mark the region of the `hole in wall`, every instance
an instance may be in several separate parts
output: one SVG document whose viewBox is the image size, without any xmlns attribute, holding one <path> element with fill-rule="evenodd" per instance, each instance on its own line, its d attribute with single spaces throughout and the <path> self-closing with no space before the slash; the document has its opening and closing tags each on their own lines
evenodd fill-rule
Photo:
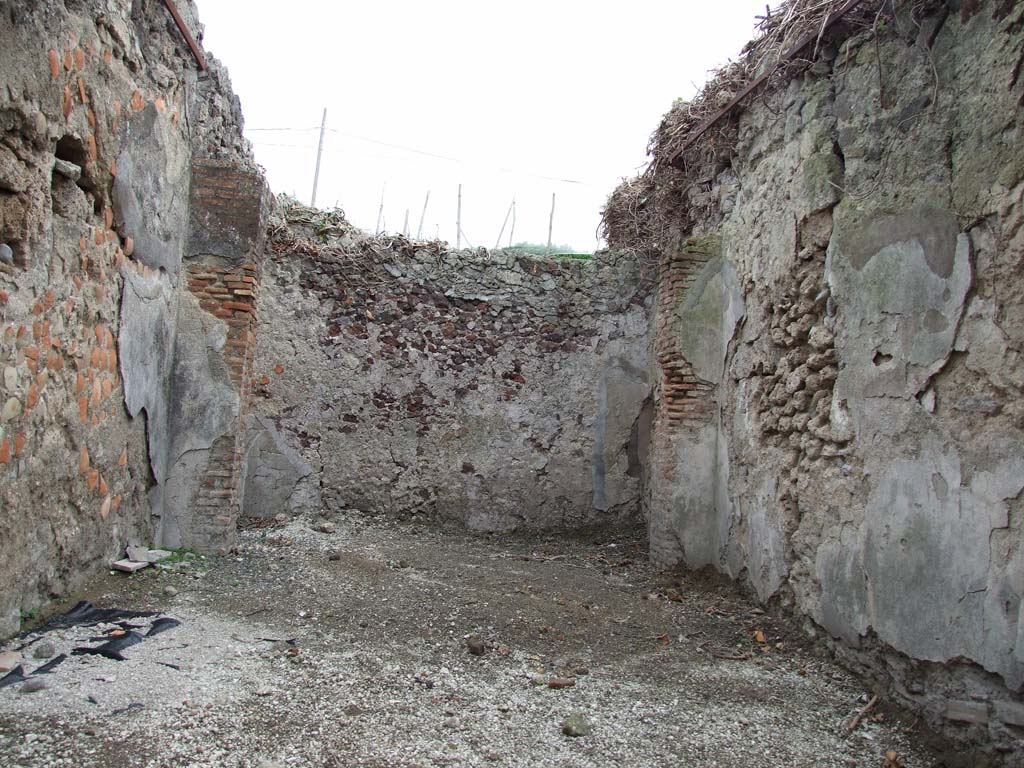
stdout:
<svg viewBox="0 0 1024 768">
<path fill-rule="evenodd" d="M 654 417 L 654 408 L 652 396 L 648 396 L 643 403 L 639 414 L 632 427 L 629 441 L 627 445 L 627 458 L 628 462 L 627 475 L 636 478 L 642 477 L 643 471 L 648 462 L 650 443 Z"/>
<path fill-rule="evenodd" d="M 0 239 L 0 263 L 13 265 L 22 268 L 27 267 L 27 258 L 24 245 L 21 240 L 11 239 Z"/>
<path fill-rule="evenodd" d="M 88 159 L 88 153 L 82 141 L 74 135 L 66 134 L 58 140 L 55 149 L 55 155 L 58 159 L 78 165 L 80 167 L 84 167 Z"/>
<path fill-rule="evenodd" d="M 75 165 L 80 171 L 79 177 L 74 181 L 80 188 L 88 192 L 93 192 L 96 187 L 96 181 L 93 175 L 93 164 L 91 164 L 88 148 L 83 140 L 72 134 L 66 134 L 57 141 L 54 153 L 57 159 Z"/>
<path fill-rule="evenodd" d="M 893 361 L 893 357 L 891 354 L 885 353 L 880 350 L 876 350 L 872 358 L 872 363 L 877 367 L 887 365 Z"/>
</svg>

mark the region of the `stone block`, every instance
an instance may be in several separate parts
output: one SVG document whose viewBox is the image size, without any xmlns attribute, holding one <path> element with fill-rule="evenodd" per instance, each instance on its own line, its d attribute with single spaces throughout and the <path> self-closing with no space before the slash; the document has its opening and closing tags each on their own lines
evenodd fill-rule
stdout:
<svg viewBox="0 0 1024 768">
<path fill-rule="evenodd" d="M 1024 704 L 1008 701 L 998 701 L 994 703 L 994 715 L 996 719 L 1005 724 L 1021 727 L 1024 727 Z"/>
<path fill-rule="evenodd" d="M 946 704 L 945 717 L 950 720 L 971 724 L 986 724 L 989 718 L 988 703 L 960 700 L 949 700 Z"/>
<path fill-rule="evenodd" d="M 149 566 L 150 562 L 142 562 L 125 559 L 113 562 L 111 566 L 114 570 L 116 570 L 128 573 L 133 573 Z"/>
</svg>

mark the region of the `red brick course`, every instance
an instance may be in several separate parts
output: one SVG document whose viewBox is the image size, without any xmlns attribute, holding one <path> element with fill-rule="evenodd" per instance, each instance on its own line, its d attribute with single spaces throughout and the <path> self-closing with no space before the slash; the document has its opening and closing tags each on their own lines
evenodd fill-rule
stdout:
<svg viewBox="0 0 1024 768">
<path fill-rule="evenodd" d="M 684 329 L 680 328 L 678 310 L 688 291 L 695 282 L 708 261 L 716 256 L 712 243 L 692 240 L 678 251 L 663 254 L 660 262 L 655 335 L 656 355 L 662 375 L 655 392 L 656 407 L 651 455 L 656 458 L 653 468 L 651 505 L 664 509 L 669 506 L 676 478 L 677 466 L 676 444 L 680 433 L 706 425 L 713 419 L 717 408 L 715 386 L 696 375 L 691 364 L 684 357 L 678 341 Z"/>
<path fill-rule="evenodd" d="M 238 428 L 235 434 L 218 439 L 211 448 L 207 467 L 200 479 L 199 488 L 193 502 L 195 522 L 202 536 L 213 541 L 230 539 L 238 516 L 241 499 L 239 493 L 242 470 L 243 423 L 250 406 L 250 383 L 252 376 L 256 334 L 256 304 L 259 288 L 258 266 L 251 261 L 227 268 L 192 261 L 185 266 L 188 289 L 199 301 L 202 308 L 225 322 L 228 331 L 224 354 L 230 377 L 240 396 L 241 408 Z"/>
</svg>

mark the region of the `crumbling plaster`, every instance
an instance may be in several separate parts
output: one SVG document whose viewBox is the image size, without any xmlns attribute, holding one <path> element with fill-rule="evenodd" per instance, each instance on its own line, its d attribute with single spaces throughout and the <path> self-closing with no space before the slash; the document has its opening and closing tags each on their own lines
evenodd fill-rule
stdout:
<svg viewBox="0 0 1024 768">
<path fill-rule="evenodd" d="M 265 271 L 260 301 L 255 372 L 259 382 L 255 406 L 261 418 L 314 471 L 327 510 L 343 505 L 386 514 L 425 513 L 458 520 L 479 531 L 621 523 L 638 515 L 642 472 L 629 457 L 634 426 L 650 393 L 647 295 L 651 279 L 636 256 L 600 253 L 593 262 L 538 260 L 510 252 L 450 251 L 439 243 L 417 244 L 398 239 L 388 244 L 348 231 L 335 234 L 312 256 L 314 233 L 295 222 L 275 239 Z M 277 437 L 249 457 L 248 478 L 269 477 L 265 450 Z M 280 478 L 289 488 L 297 482 L 294 468 Z M 272 460 L 283 468 L 288 462 L 279 454 Z"/>
<path fill-rule="evenodd" d="M 949 14 L 931 49 L 898 23 L 869 46 L 867 33 L 834 48 L 784 87 L 741 109 L 735 158 L 713 182 L 684 182 L 692 221 L 675 238 L 720 237 L 722 259 L 735 270 L 747 312 L 733 332 L 730 312 L 721 311 L 724 343 L 700 321 L 678 324 L 676 348 L 698 369 L 711 351 L 714 365 L 727 371 L 712 391 L 722 418 L 684 430 L 674 439 L 676 471 L 668 504 L 655 492 L 649 505 L 653 557 L 697 567 L 709 564 L 750 584 L 763 600 L 779 595 L 845 645 L 864 668 L 886 678 L 934 723 L 966 738 L 1012 741 L 1014 724 L 997 714 L 1012 707 L 1023 682 L 1020 527 L 1024 425 L 1021 407 L 1021 220 L 1024 195 L 1019 85 L 1008 87 L 1021 43 L 1020 10 L 984 2 L 970 14 Z M 698 284 L 674 299 L 679 313 L 699 299 Z M 993 702 L 982 706 L 966 724 L 958 700 Z M 929 668 L 901 667 L 900 658 L 936 663 Z M 680 183 L 663 170 L 661 187 Z"/>
<path fill-rule="evenodd" d="M 189 235 L 191 175 L 195 158 L 212 158 L 247 169 L 254 167 L 241 133 L 240 111 L 222 67 L 212 58 L 202 74 L 162 5 L 112 0 L 102 6 L 8 2 L 0 12 L 0 64 L 5 86 L 0 98 L 0 240 L 12 255 L 10 262 L 0 261 L 0 355 L 3 417 L 0 430 L 0 635 L 17 631 L 22 615 L 33 612 L 44 600 L 76 588 L 130 544 L 177 543 L 167 523 L 192 513 L 179 489 L 200 468 L 179 466 L 193 446 L 186 433 L 222 428 L 221 434 L 237 434 L 237 424 L 210 422 L 204 409 L 199 430 L 186 416 L 204 400 L 181 401 L 184 383 L 209 399 L 219 396 L 215 345 L 225 322 L 197 309 L 179 274 Z M 200 35 L 193 4 L 177 3 L 193 35 Z M 239 416 L 242 391 L 235 382 L 232 396 L 221 396 Z M 262 243 L 263 220 L 246 236 Z M 209 538 L 190 542 L 207 548 L 218 544 Z"/>
</svg>

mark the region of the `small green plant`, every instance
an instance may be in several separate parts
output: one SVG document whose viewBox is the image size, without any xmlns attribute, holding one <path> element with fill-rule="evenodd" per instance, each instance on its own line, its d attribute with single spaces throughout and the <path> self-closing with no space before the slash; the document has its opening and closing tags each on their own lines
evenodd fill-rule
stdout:
<svg viewBox="0 0 1024 768">
<path fill-rule="evenodd" d="M 198 553 L 193 548 L 179 548 L 172 551 L 172 555 L 159 562 L 163 565 L 169 565 L 179 563 L 183 561 L 197 557 Z"/>
<path fill-rule="evenodd" d="M 20 619 L 22 623 L 35 619 L 38 615 L 38 609 L 34 608 L 29 610 L 20 609 Z"/>
</svg>

